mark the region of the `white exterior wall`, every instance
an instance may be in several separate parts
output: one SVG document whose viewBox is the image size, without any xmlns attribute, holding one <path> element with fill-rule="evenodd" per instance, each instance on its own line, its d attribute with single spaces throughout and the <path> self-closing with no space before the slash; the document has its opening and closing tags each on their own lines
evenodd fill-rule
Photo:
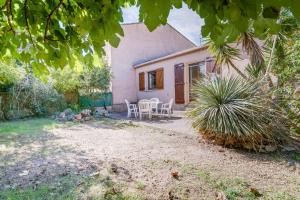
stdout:
<svg viewBox="0 0 300 200">
<path fill-rule="evenodd" d="M 175 104 L 174 109 L 182 109 L 185 105 L 189 104 L 189 65 L 195 63 L 203 61 L 208 57 L 212 57 L 211 53 L 206 49 L 200 49 L 200 50 L 181 55 L 164 60 L 142 66 L 136 69 L 135 76 L 136 74 L 136 81 L 135 85 L 137 93 L 137 100 L 144 99 L 148 99 L 156 97 L 160 99 L 163 102 L 168 102 L 172 97 L 175 103 L 175 75 L 174 66 L 177 64 L 184 63 L 184 92 L 185 104 Z M 159 68 L 164 68 L 164 89 L 160 89 L 148 90 L 148 79 L 147 72 L 152 71 Z M 145 72 L 145 91 L 139 91 L 139 81 L 138 77 L 140 72 Z M 221 75 L 225 76 L 238 75 L 233 69 L 228 69 L 228 67 L 222 67 Z M 244 71 L 244 67 L 249 63 L 248 59 L 241 60 L 235 61 L 235 64 L 241 68 L 241 71 Z"/>
<path fill-rule="evenodd" d="M 137 23 L 135 24 L 128 24 L 122 25 L 124 32 L 124 37 L 122 38 L 118 48 L 111 48 L 111 56 L 112 76 L 113 74 L 112 82 L 113 104 L 124 104 L 124 100 L 127 99 L 132 102 L 137 101 L 137 92 L 135 71 L 132 66 L 137 63 L 163 56 L 196 46 L 191 42 L 169 25 L 158 27 L 154 32 L 149 32 L 145 25 L 141 23 Z"/>
<path fill-rule="evenodd" d="M 168 102 L 172 97 L 175 103 L 175 75 L 174 66 L 177 64 L 184 63 L 184 83 L 185 105 L 175 105 L 175 109 L 180 109 L 189 103 L 189 65 L 195 63 L 202 61 L 205 61 L 206 57 L 211 57 L 210 53 L 206 50 L 201 50 L 193 52 L 187 54 L 181 55 L 168 59 L 144 66 L 136 69 L 136 84 L 135 82 L 137 92 L 137 96 L 138 100 L 143 99 L 149 99 L 155 97 L 159 98 L 163 102 Z M 152 71 L 159 68 L 164 68 L 164 89 L 157 89 L 149 91 L 148 88 L 147 72 Z M 138 77 L 140 72 L 145 72 L 145 91 L 139 91 L 139 82 Z"/>
</svg>

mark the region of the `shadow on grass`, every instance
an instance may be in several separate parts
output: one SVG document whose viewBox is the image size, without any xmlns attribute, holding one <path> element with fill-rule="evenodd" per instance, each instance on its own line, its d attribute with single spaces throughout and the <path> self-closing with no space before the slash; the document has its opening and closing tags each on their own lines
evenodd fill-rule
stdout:
<svg viewBox="0 0 300 200">
<path fill-rule="evenodd" d="M 108 174 L 104 177 L 97 173 L 105 170 L 104 162 L 96 158 L 92 158 L 85 152 L 79 149 L 68 146 L 64 146 L 55 142 L 60 138 L 48 132 L 50 129 L 64 127 L 71 124 L 62 124 L 50 119 L 33 119 L 19 121 L 2 123 L 0 129 L 0 139 L 13 140 L 14 147 L 12 151 L 6 152 L 0 152 L 0 199 L 12 199 L 16 200 L 31 199 L 90 199 L 126 199 L 130 200 L 137 199 L 141 199 L 133 195 L 125 195 L 124 192 L 116 187 L 117 183 L 112 180 Z M 113 128 L 119 128 L 108 125 L 110 122 L 97 121 L 91 124 L 98 124 Z"/>
<path fill-rule="evenodd" d="M 49 130 L 57 128 L 66 127 L 74 125 L 74 123 L 72 122 L 61 123 L 54 120 L 50 118 L 34 118 L 32 119 L 27 119 L 14 121 L 4 122 L 0 122 L 0 146 L 1 144 L 10 145 L 17 145 L 21 142 L 29 141 L 29 140 L 42 135 L 48 132 Z"/>
</svg>

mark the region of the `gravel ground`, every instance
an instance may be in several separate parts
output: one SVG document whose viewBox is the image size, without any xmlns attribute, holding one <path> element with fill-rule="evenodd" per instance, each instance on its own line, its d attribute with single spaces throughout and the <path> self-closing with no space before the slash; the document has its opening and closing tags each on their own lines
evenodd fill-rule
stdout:
<svg viewBox="0 0 300 200">
<path fill-rule="evenodd" d="M 290 160 L 287 156 L 280 153 L 266 154 L 261 154 L 222 148 L 208 144 L 201 140 L 197 134 L 185 133 L 183 128 L 179 133 L 171 129 L 155 128 L 146 124 L 125 122 L 118 120 L 95 121 L 66 128 L 54 129 L 33 139 L 20 138 L 20 144 L 0 150 L 0 190 L 11 187 L 21 187 L 52 182 L 62 176 L 72 173 L 80 176 L 84 176 L 97 172 L 101 173 L 108 169 L 116 181 L 122 183 L 123 190 L 137 193 L 147 199 L 226 199 L 223 194 L 228 188 L 221 188 L 219 182 L 229 183 L 240 179 L 243 183 L 243 190 L 248 190 L 257 193 L 257 199 L 300 199 L 300 171 L 299 162 Z M 236 199 L 244 199 L 242 196 Z"/>
</svg>

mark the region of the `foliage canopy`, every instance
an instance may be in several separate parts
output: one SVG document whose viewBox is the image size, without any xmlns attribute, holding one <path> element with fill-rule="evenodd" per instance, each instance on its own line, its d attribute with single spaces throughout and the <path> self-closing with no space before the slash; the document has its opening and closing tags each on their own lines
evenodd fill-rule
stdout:
<svg viewBox="0 0 300 200">
<path fill-rule="evenodd" d="M 280 26 L 277 22 L 281 8 L 289 9 L 294 16 L 300 19 L 300 5 L 297 0 L 233 0 L 229 1 L 223 0 L 150 0 L 39 0 L 0 0 L 0 54 L 8 56 L 12 56 L 22 62 L 30 63 L 34 69 L 35 73 L 47 73 L 47 66 L 61 67 L 74 65 L 75 60 L 79 60 L 82 62 L 91 63 L 93 59 L 93 54 L 102 55 L 106 41 L 115 47 L 119 44 L 120 38 L 123 34 L 120 22 L 122 22 L 122 8 L 131 5 L 135 5 L 139 7 L 139 20 L 145 23 L 150 31 L 162 24 L 166 24 L 169 13 L 172 8 L 181 8 L 183 2 L 205 20 L 205 25 L 201 28 L 203 37 L 209 37 L 214 41 L 219 44 L 235 41 L 241 33 L 245 32 L 250 26 L 253 27 L 255 36 L 263 37 L 266 32 L 275 33 L 279 31 Z"/>
</svg>

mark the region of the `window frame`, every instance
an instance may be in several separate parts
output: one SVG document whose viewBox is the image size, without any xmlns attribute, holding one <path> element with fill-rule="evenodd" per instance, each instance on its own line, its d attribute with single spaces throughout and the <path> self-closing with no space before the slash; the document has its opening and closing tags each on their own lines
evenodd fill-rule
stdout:
<svg viewBox="0 0 300 200">
<path fill-rule="evenodd" d="M 198 67 L 199 71 L 199 75 L 201 76 L 205 76 L 207 75 L 207 71 L 206 60 L 200 60 L 202 61 L 192 63 L 188 65 L 189 67 L 189 84 L 193 83 L 192 82 L 191 78 L 190 80 L 191 76 L 191 70 L 192 72 L 191 68 L 196 67 Z M 200 64 L 203 64 L 204 68 L 204 71 L 206 72 L 202 73 L 200 66 Z"/>
<path fill-rule="evenodd" d="M 148 84 L 148 88 L 147 86 L 148 90 L 153 90 L 157 89 L 157 82 L 156 84 L 157 79 L 156 81 L 157 77 L 156 76 L 157 70 L 151 70 L 153 71 L 148 71 L 147 74 L 148 82 L 147 80 Z M 152 88 L 150 88 L 150 84 L 151 86 L 150 81 L 150 76 L 151 74 L 155 74 L 155 76 L 154 87 Z"/>
</svg>

